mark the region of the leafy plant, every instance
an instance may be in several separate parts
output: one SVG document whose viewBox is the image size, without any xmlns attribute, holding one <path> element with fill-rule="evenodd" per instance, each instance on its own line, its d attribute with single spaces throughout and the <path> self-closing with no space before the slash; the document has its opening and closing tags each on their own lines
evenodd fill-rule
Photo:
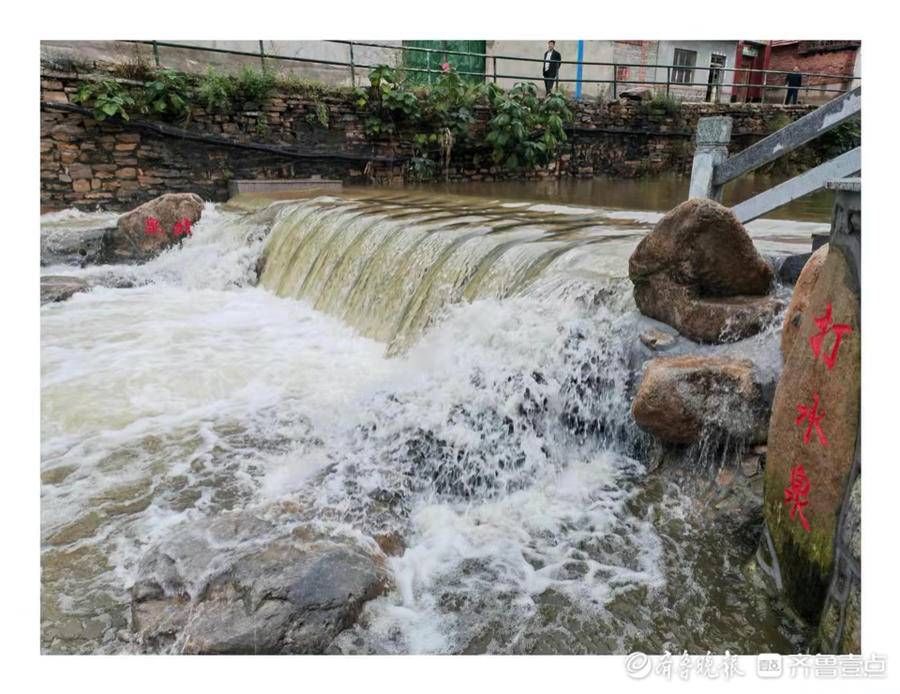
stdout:
<svg viewBox="0 0 900 694">
<path fill-rule="evenodd" d="M 437 166 L 433 160 L 426 156 L 413 156 L 407 163 L 407 178 L 412 182 L 422 182 L 430 180 L 434 177 Z"/>
<path fill-rule="evenodd" d="M 824 149 L 824 158 L 832 158 L 857 147 L 861 145 L 861 122 L 859 116 L 841 124 L 822 135 L 820 145 Z"/>
<path fill-rule="evenodd" d="M 270 71 L 261 71 L 245 66 L 237 76 L 235 86 L 235 96 L 239 101 L 260 104 L 268 98 L 276 87 L 276 78 Z"/>
<path fill-rule="evenodd" d="M 658 114 L 673 115 L 679 112 L 681 108 L 681 102 L 675 97 L 662 93 L 655 93 L 649 101 L 644 101 L 640 102 L 640 108 L 643 113 L 648 114 Z"/>
<path fill-rule="evenodd" d="M 348 98 L 354 96 L 356 90 L 352 87 L 327 85 L 323 82 L 305 79 L 290 73 L 286 74 L 276 74 L 275 79 L 275 89 L 282 93 L 299 95 L 318 100 L 326 96 L 338 96 Z"/>
<path fill-rule="evenodd" d="M 91 107 L 95 118 L 99 121 L 114 117 L 118 117 L 124 120 L 129 120 L 129 112 L 136 104 L 135 100 L 130 94 L 125 86 L 114 80 L 102 80 L 97 82 L 83 82 L 74 96 L 74 102 Z"/>
<path fill-rule="evenodd" d="M 154 114 L 165 119 L 172 120 L 188 112 L 189 98 L 189 87 L 187 78 L 184 74 L 168 69 L 163 69 L 156 72 L 153 79 L 145 84 L 141 96 L 141 111 L 146 114 Z"/>
<path fill-rule="evenodd" d="M 439 129 L 449 129 L 455 139 L 461 139 L 467 137 L 474 118 L 474 107 L 480 101 L 486 99 L 493 85 L 488 87 L 483 84 L 472 84 L 464 81 L 452 67 L 439 76 L 426 98 L 428 116 L 433 120 Z"/>
<path fill-rule="evenodd" d="M 204 77 L 200 79 L 196 89 L 196 95 L 208 112 L 227 112 L 231 110 L 235 91 L 235 81 L 230 76 L 220 73 L 210 66 Z"/>
<path fill-rule="evenodd" d="M 539 99 L 536 87 L 530 83 L 520 83 L 507 92 L 492 84 L 472 84 L 465 81 L 448 64 L 430 88 L 409 90 L 400 78 L 400 73 L 390 66 L 379 65 L 370 72 L 370 88 L 355 90 L 356 106 L 366 111 L 364 129 L 369 138 L 394 135 L 401 130 L 412 131 L 413 153 L 408 165 L 408 174 L 417 181 L 436 172 L 436 160 L 440 159 L 445 177 L 448 173 L 450 158 L 454 148 L 471 141 L 476 110 L 481 104 L 490 108 L 492 116 L 488 124 L 487 141 L 491 146 L 493 160 L 509 168 L 529 167 L 547 163 L 558 154 L 560 144 L 566 140 L 565 125 L 572 117 L 564 98 L 558 94 Z"/>
<path fill-rule="evenodd" d="M 777 113 L 769 122 L 767 127 L 770 133 L 776 132 L 791 124 L 793 121 L 786 113 Z"/>
<path fill-rule="evenodd" d="M 323 127 L 328 128 L 330 121 L 330 112 L 328 107 L 326 103 L 320 102 L 316 102 L 316 113 L 320 123 Z"/>
<path fill-rule="evenodd" d="M 370 86 L 368 90 L 357 90 L 357 104 L 368 109 L 369 113 L 364 122 L 364 130 L 369 138 L 394 135 L 398 126 L 405 121 L 408 125 L 417 122 L 421 116 L 417 99 L 413 93 L 404 89 L 398 73 L 394 68 L 386 65 L 378 65 L 369 72 Z"/>
<path fill-rule="evenodd" d="M 534 83 L 517 83 L 509 92 L 491 91 L 491 104 L 494 114 L 489 123 L 486 139 L 493 149 L 492 154 L 494 161 L 510 169 L 545 164 L 557 154 L 560 144 L 566 140 L 564 125 L 572 116 L 563 97 L 558 94 L 553 94 L 543 99 L 539 98 Z"/>
<path fill-rule="evenodd" d="M 255 126 L 254 128 L 257 135 L 264 136 L 268 134 L 270 130 L 270 128 L 264 114 L 260 114 L 256 119 Z"/>
</svg>

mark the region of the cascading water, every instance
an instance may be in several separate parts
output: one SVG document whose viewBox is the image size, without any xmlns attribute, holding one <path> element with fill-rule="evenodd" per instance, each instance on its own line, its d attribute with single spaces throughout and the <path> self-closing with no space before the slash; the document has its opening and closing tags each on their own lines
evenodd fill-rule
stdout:
<svg viewBox="0 0 900 694">
<path fill-rule="evenodd" d="M 632 350 L 640 325 L 624 278 L 628 254 L 650 225 L 644 214 L 430 196 L 350 194 L 271 205 L 251 214 L 208 207 L 192 238 L 145 265 L 46 269 L 47 274 L 74 274 L 109 285 L 42 308 L 42 645 L 49 652 L 131 652 L 129 590 L 142 553 L 180 526 L 214 515 L 251 509 L 279 524 L 315 523 L 319 529 L 369 538 L 390 533 L 402 538 L 406 551 L 388 559 L 391 591 L 367 604 L 357 625 L 341 634 L 330 649 L 337 652 L 626 652 L 630 650 L 794 650 L 804 635 L 746 575 L 747 548 L 723 541 L 697 510 L 689 489 L 648 471 L 640 437 L 629 416 Z M 776 335 L 770 333 L 733 348 L 777 355 Z M 45 218 L 48 229 L 91 223 L 81 215 Z"/>
</svg>

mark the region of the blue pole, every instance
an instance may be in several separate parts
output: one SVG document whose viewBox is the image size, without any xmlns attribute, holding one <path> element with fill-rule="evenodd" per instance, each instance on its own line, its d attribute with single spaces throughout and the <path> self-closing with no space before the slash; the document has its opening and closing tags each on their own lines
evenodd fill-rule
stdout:
<svg viewBox="0 0 900 694">
<path fill-rule="evenodd" d="M 577 57 L 577 62 L 578 60 L 576 75 L 576 85 L 575 98 L 580 100 L 582 93 L 582 87 L 583 67 L 582 63 L 584 56 L 584 40 L 578 40 Z"/>
</svg>

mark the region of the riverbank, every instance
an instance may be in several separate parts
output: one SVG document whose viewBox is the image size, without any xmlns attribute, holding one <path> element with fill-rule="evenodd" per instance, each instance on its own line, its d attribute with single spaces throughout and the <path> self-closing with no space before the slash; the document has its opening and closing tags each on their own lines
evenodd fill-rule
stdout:
<svg viewBox="0 0 900 694">
<path fill-rule="evenodd" d="M 145 89 L 147 82 L 123 76 L 121 66 L 105 67 L 43 64 L 41 78 L 41 203 L 45 211 L 73 206 L 83 209 L 125 209 L 167 192 L 195 191 L 208 200 L 225 201 L 229 179 L 238 178 L 337 178 L 349 183 L 401 184 L 421 179 L 483 182 L 564 179 L 591 179 L 598 175 L 631 178 L 660 175 L 663 171 L 685 176 L 690 170 L 693 134 L 699 117 L 727 114 L 733 118 L 733 149 L 741 149 L 808 112 L 811 107 L 758 104 L 691 104 L 620 101 L 601 103 L 586 101 L 568 102 L 573 118 L 565 124 L 566 139 L 548 163 L 532 167 L 509 167 L 494 162 L 486 137 L 491 111 L 482 105 L 474 106 L 466 140 L 451 147 L 449 162 L 438 162 L 435 154 L 423 155 L 422 134 L 437 149 L 440 132 L 418 131 L 411 124 L 374 128 L 371 115 L 355 91 L 298 83 L 274 83 L 264 98 L 236 103 L 220 110 L 194 100 L 178 118 L 131 114 L 127 122 L 115 116 L 99 121 L 92 109 L 75 100 L 84 84 L 108 84 L 109 94 L 127 94 L 129 89 Z M 785 159 L 779 175 L 822 162 L 844 145 L 833 138 L 824 138 Z"/>
</svg>

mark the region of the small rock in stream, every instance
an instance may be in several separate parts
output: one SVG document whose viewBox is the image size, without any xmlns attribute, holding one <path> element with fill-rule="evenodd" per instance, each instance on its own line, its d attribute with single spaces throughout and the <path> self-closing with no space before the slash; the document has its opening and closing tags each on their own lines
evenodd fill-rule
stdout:
<svg viewBox="0 0 900 694">
<path fill-rule="evenodd" d="M 41 304 L 64 301 L 68 299 L 76 293 L 89 290 L 92 286 L 87 282 L 79 278 L 67 276 L 50 275 L 41 277 Z"/>
</svg>

